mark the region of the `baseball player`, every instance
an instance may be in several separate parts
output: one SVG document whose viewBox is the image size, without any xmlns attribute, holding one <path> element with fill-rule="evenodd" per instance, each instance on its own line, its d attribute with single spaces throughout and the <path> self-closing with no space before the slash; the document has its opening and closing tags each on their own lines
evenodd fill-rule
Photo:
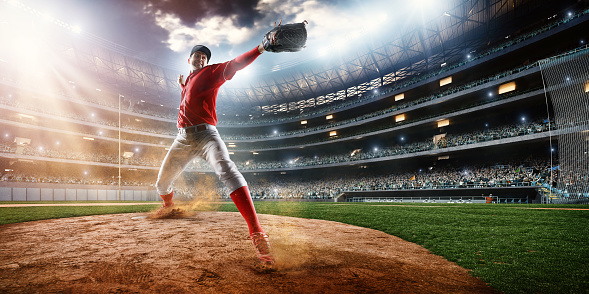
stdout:
<svg viewBox="0 0 589 294">
<path fill-rule="evenodd" d="M 174 205 L 172 184 L 189 163 L 196 157 L 201 157 L 209 163 L 220 180 L 231 191 L 230 196 L 248 225 L 249 233 L 257 254 L 258 260 L 265 266 L 272 266 L 275 260 L 271 253 L 270 243 L 268 237 L 260 225 L 246 181 L 230 157 L 227 149 L 216 128 L 217 121 L 216 108 L 217 94 L 221 86 L 227 81 L 232 79 L 237 72 L 250 64 L 265 51 L 274 52 L 295 52 L 302 49 L 306 41 L 306 34 L 305 23 L 298 24 L 279 25 L 267 33 L 260 45 L 228 62 L 208 65 L 212 53 L 206 46 L 197 45 L 192 48 L 188 61 L 191 68 L 190 74 L 185 80 L 183 75 L 179 75 L 178 80 L 182 90 L 177 125 L 179 131 L 166 156 L 159 171 L 156 187 L 160 196 L 163 200 L 163 205 L 157 213 L 164 214 Z"/>
<path fill-rule="evenodd" d="M 192 68 L 186 80 L 183 75 L 179 75 L 178 80 L 182 90 L 177 125 L 179 132 L 163 161 L 162 165 L 159 171 L 156 187 L 163 201 L 163 205 L 157 213 L 163 213 L 174 205 L 172 184 L 189 163 L 196 157 L 201 157 L 211 165 L 218 177 L 231 192 L 230 196 L 247 223 L 250 235 L 257 253 L 257 257 L 263 265 L 271 266 L 275 262 L 270 250 L 270 243 L 259 222 L 249 191 L 247 183 L 230 158 L 228 151 L 217 130 L 216 100 L 219 89 L 226 81 L 232 79 L 236 72 L 246 67 L 265 51 L 262 44 L 228 62 L 208 65 L 212 53 L 206 46 L 198 45 L 192 48 L 188 62 Z"/>
</svg>

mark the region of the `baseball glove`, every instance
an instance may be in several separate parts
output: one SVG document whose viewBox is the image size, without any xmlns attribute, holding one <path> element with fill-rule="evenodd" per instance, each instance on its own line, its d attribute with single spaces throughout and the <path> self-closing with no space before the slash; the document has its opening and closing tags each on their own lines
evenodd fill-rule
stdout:
<svg viewBox="0 0 589 294">
<path fill-rule="evenodd" d="M 307 32 L 305 26 L 307 22 L 305 21 L 301 23 L 288 24 L 282 25 L 280 24 L 265 34 L 262 42 L 263 46 L 266 51 L 278 53 L 279 52 L 296 52 L 305 47 L 307 36 Z"/>
</svg>

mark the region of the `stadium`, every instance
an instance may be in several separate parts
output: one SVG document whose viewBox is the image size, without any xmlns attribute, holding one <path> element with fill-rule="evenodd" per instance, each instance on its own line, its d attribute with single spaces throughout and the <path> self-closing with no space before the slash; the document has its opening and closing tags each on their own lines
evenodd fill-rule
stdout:
<svg viewBox="0 0 589 294">
<path fill-rule="evenodd" d="M 312 37 L 323 33 L 320 13 L 308 16 L 308 45 L 300 52 L 275 54 L 268 52 L 220 88 L 216 106 L 217 128 L 232 160 L 246 179 L 254 204 L 272 241 L 279 269 L 267 272 L 253 267 L 254 254 L 230 191 L 204 158 L 192 160 L 173 184 L 174 198 L 189 214 L 170 219 L 149 219 L 161 201 L 156 185 L 160 168 L 177 135 L 182 88 L 177 75 L 189 72 L 185 63 L 150 52 L 140 52 L 47 13 L 38 1 L 0 1 L 0 124 L 2 128 L 0 147 L 0 293 L 65 293 L 242 293 L 247 292 L 296 293 L 587 293 L 589 256 L 586 252 L 589 193 L 589 3 L 585 1 L 472 0 L 416 1 L 415 5 L 375 1 L 360 7 L 379 11 L 334 39 Z M 225 62 L 247 50 L 225 50 L 213 45 L 213 63 Z M 256 1 L 259 15 L 276 2 Z M 244 47 L 250 50 L 262 40 L 263 31 Z M 290 22 L 302 22 L 302 14 L 283 15 Z M 159 1 L 142 1 L 150 12 Z M 319 7 L 337 4 L 308 1 Z M 186 57 L 190 48 L 177 54 Z"/>
</svg>

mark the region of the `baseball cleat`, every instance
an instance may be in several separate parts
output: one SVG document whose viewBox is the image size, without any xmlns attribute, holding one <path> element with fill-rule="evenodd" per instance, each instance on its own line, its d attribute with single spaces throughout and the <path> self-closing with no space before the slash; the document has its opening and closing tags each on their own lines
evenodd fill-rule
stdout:
<svg viewBox="0 0 589 294">
<path fill-rule="evenodd" d="M 271 250 L 270 243 L 268 237 L 265 233 L 258 232 L 252 233 L 249 237 L 252 241 L 256 251 L 257 257 L 261 264 L 266 267 L 272 267 L 275 261 L 273 255 L 271 254 Z"/>
<path fill-rule="evenodd" d="M 164 215 L 170 213 L 173 209 L 173 205 L 167 205 L 163 204 L 155 213 L 157 215 Z"/>
</svg>

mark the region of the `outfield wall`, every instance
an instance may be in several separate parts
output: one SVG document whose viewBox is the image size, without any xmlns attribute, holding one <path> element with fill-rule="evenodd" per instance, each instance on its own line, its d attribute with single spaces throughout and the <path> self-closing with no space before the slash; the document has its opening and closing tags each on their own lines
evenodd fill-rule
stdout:
<svg viewBox="0 0 589 294">
<path fill-rule="evenodd" d="M 462 199 L 466 200 L 470 199 L 479 202 L 486 202 L 486 197 L 492 197 L 495 202 L 520 203 L 524 202 L 529 203 L 541 203 L 541 197 L 537 189 L 542 187 L 532 186 L 524 187 L 497 187 L 475 188 L 459 188 L 437 189 L 419 189 L 397 190 L 363 191 L 348 191 L 344 192 L 337 198 L 337 202 L 346 202 L 350 201 L 359 202 L 369 202 L 375 200 L 389 200 L 393 201 L 397 200 L 402 202 L 411 201 L 441 200 L 443 202 L 454 201 Z"/>
<path fill-rule="evenodd" d="M 30 183 L 0 183 L 0 201 L 114 201 L 118 200 L 131 201 L 160 201 L 157 191 L 150 187 L 125 186 L 121 186 L 120 192 L 118 186 L 95 185 L 78 185 L 56 184 Z"/>
</svg>

